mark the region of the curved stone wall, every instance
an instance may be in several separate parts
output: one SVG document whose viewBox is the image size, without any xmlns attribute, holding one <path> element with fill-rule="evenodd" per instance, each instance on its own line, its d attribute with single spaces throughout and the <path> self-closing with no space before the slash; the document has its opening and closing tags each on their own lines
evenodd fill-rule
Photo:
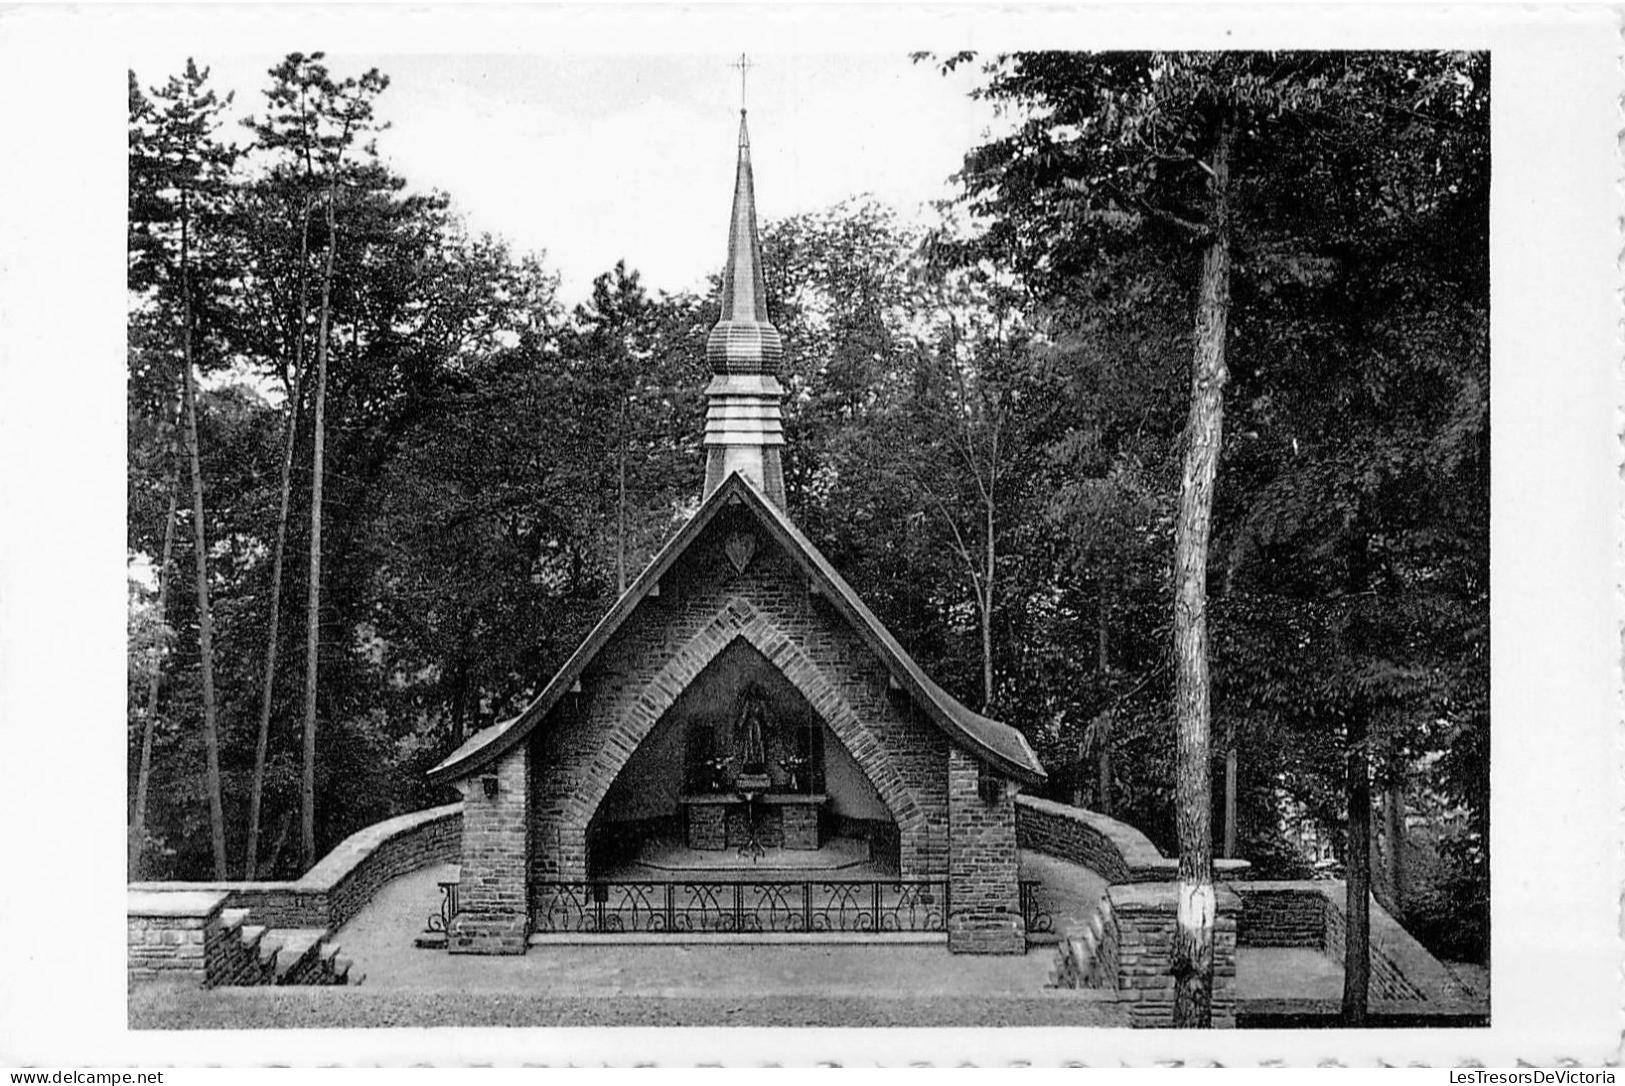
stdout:
<svg viewBox="0 0 1625 1086">
<path fill-rule="evenodd" d="M 1048 800 L 1022 795 L 1017 798 L 1017 836 L 1020 847 L 1033 849 L 1081 864 L 1097 872 L 1113 884 L 1162 881 L 1175 877 L 1177 865 L 1175 860 L 1165 857 L 1145 835 L 1126 824 L 1099 813 Z"/>
<path fill-rule="evenodd" d="M 299 879 L 290 881 L 147 882 L 130 884 L 130 890 L 161 893 L 226 892 L 224 907 L 249 910 L 249 922 L 274 928 L 322 928 L 332 932 L 352 918 L 384 882 L 431 864 L 457 862 L 461 845 L 462 803 L 455 803 L 390 819 L 371 825 L 345 839 Z"/>
<path fill-rule="evenodd" d="M 1022 794 L 1016 798 L 1018 845 L 1087 866 L 1113 884 L 1169 881 L 1177 878 L 1177 860 L 1164 856 L 1142 832 L 1127 824 L 1100 813 Z M 1221 880 L 1243 878 L 1251 865 L 1244 860 L 1215 860 L 1215 876 Z"/>
</svg>

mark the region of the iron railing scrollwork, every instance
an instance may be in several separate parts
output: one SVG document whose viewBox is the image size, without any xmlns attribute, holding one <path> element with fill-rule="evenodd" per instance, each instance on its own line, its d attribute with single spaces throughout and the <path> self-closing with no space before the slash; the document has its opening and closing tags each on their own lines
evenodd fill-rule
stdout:
<svg viewBox="0 0 1625 1086">
<path fill-rule="evenodd" d="M 896 880 L 772 882 L 740 881 L 620 881 L 540 882 L 534 886 L 533 931 L 548 933 L 703 933 L 945 932 L 948 902 L 946 880 Z"/>
<path fill-rule="evenodd" d="M 438 912 L 428 918 L 426 931 L 431 932 L 450 932 L 451 921 L 459 911 L 459 881 L 445 881 L 438 883 L 442 896 Z"/>
<path fill-rule="evenodd" d="M 1021 880 L 1019 885 L 1020 893 L 1020 907 L 1027 934 L 1031 935 L 1052 933 L 1054 929 L 1054 917 L 1049 911 L 1045 910 L 1039 901 L 1038 888 L 1041 884 L 1039 880 Z"/>
</svg>

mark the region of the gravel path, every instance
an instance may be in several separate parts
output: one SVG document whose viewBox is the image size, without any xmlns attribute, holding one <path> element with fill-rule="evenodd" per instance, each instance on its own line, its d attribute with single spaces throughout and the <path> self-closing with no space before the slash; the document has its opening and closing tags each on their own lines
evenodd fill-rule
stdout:
<svg viewBox="0 0 1625 1086">
<path fill-rule="evenodd" d="M 130 998 L 129 1024 L 132 1029 L 411 1028 L 436 1027 L 716 1027 L 940 1027 L 1127 1026 L 1123 1007 L 1087 992 L 1045 992 L 1034 996 L 950 997 L 771 995 L 697 993 L 665 996 L 626 995 L 590 997 L 532 993 L 472 993 L 330 988 L 248 988 L 205 991 L 161 985 L 139 987 Z"/>
</svg>

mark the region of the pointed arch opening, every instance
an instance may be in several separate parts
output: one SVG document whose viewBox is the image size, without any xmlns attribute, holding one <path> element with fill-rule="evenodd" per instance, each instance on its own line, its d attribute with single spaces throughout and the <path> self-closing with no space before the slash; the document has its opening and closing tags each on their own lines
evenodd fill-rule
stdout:
<svg viewBox="0 0 1625 1086">
<path fill-rule="evenodd" d="M 795 683 L 741 632 L 718 651 L 677 695 L 619 771 L 594 812 L 588 828 L 590 877 L 661 877 L 672 869 L 771 872 L 798 878 L 818 869 L 881 875 L 898 873 L 898 820 L 855 756 Z"/>
</svg>

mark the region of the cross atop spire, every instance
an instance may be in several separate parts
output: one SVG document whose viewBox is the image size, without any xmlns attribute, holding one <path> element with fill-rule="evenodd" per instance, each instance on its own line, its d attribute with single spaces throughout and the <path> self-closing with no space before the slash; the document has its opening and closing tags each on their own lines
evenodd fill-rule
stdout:
<svg viewBox="0 0 1625 1086">
<path fill-rule="evenodd" d="M 741 113 L 746 110 L 746 78 L 749 68 L 753 67 L 746 54 L 741 53 L 737 61 L 732 66 L 739 70 L 740 74 L 741 102 Z"/>
</svg>

